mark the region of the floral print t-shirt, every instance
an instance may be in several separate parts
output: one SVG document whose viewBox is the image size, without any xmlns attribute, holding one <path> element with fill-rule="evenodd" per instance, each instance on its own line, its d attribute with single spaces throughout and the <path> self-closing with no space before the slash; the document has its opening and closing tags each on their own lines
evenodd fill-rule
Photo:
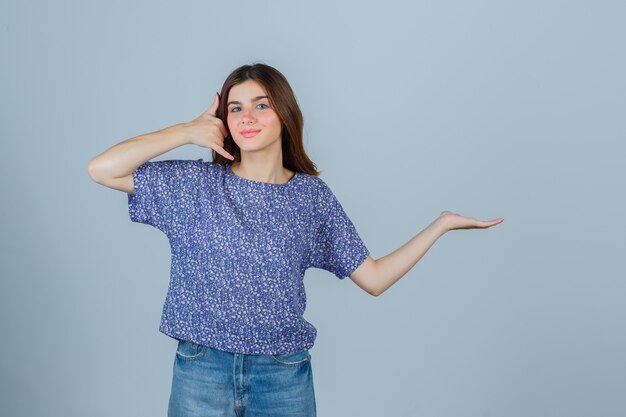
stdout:
<svg viewBox="0 0 626 417">
<path fill-rule="evenodd" d="M 136 193 L 128 195 L 129 216 L 132 221 L 151 225 L 166 234 L 171 248 L 171 273 L 159 331 L 176 339 L 189 341 L 230 352 L 250 354 L 284 354 L 312 348 L 316 337 L 316 328 L 303 317 L 306 305 L 306 296 L 303 280 L 306 269 L 313 267 L 328 270 L 340 279 L 346 278 L 370 255 L 353 224 L 326 183 L 318 177 L 298 172 L 285 184 L 275 184 L 244 179 L 233 173 L 229 165 L 199 160 L 147 161 L 132 173 Z"/>
</svg>

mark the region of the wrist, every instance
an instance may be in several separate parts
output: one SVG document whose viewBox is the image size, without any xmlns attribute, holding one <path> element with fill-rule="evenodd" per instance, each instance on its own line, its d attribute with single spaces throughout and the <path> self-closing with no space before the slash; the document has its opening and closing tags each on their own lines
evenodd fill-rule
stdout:
<svg viewBox="0 0 626 417">
<path fill-rule="evenodd" d="M 192 143 L 190 136 L 188 134 L 188 123 L 182 122 L 184 123 L 179 123 L 170 127 L 171 132 L 173 137 L 178 141 L 180 145 L 188 144 Z"/>
<path fill-rule="evenodd" d="M 437 232 L 440 237 L 449 231 L 450 231 L 450 229 L 445 219 L 445 217 L 441 216 L 439 216 L 431 225 Z"/>
</svg>

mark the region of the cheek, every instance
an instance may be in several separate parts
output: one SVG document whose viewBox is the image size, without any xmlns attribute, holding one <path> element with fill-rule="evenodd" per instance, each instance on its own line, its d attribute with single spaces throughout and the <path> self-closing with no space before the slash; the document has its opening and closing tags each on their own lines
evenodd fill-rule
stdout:
<svg viewBox="0 0 626 417">
<path fill-rule="evenodd" d="M 232 116 L 229 114 L 227 117 L 227 126 L 230 131 L 233 131 L 233 127 L 237 125 L 237 123 L 236 118 Z"/>
<path fill-rule="evenodd" d="M 280 120 L 276 114 L 265 115 L 263 122 L 266 126 L 271 126 L 275 128 L 280 128 L 281 124 Z"/>
</svg>

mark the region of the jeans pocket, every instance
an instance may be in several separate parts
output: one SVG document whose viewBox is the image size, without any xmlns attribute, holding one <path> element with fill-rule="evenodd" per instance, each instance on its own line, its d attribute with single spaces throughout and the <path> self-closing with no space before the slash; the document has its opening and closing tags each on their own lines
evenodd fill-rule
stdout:
<svg viewBox="0 0 626 417">
<path fill-rule="evenodd" d="M 280 354 L 269 354 L 268 356 L 275 362 L 281 365 L 290 367 L 299 366 L 310 361 L 311 357 L 309 351 L 305 349 L 305 350 L 297 352 L 292 353 Z"/>
<path fill-rule="evenodd" d="M 205 345 L 198 344 L 194 342 L 182 340 L 180 340 L 177 348 L 176 355 L 180 358 L 186 360 L 195 360 L 201 358 L 205 354 L 208 349 Z"/>
</svg>

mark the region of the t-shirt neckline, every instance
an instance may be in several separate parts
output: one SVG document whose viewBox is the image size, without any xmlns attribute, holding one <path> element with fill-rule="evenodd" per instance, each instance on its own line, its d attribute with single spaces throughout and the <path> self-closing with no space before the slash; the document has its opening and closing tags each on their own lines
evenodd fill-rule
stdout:
<svg viewBox="0 0 626 417">
<path fill-rule="evenodd" d="M 257 181 L 244 178 L 239 176 L 233 172 L 231 168 L 231 164 L 226 164 L 227 174 L 236 180 L 240 182 L 245 183 L 252 185 L 274 187 L 278 188 L 281 187 L 285 187 L 289 186 L 294 183 L 296 179 L 299 175 L 299 172 L 295 171 L 293 176 L 285 183 L 272 183 L 261 181 Z"/>
</svg>

